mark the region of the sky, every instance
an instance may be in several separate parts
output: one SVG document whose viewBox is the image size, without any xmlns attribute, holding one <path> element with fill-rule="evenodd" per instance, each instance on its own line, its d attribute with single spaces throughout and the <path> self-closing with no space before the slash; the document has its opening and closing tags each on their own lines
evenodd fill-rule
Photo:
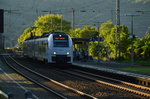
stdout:
<svg viewBox="0 0 150 99">
<path fill-rule="evenodd" d="M 113 21 L 115 25 L 115 16 L 116 0 L 0 0 L 0 9 L 4 9 L 5 10 L 4 15 L 4 27 L 5 27 L 3 35 L 5 35 L 6 39 L 6 46 L 14 46 L 17 42 L 17 38 L 23 33 L 24 29 L 34 25 L 35 20 L 37 20 L 39 16 L 50 13 L 55 14 L 62 14 L 64 15 L 64 19 L 70 21 L 71 23 L 72 17 L 72 8 L 76 9 L 75 10 L 75 27 L 78 28 L 82 27 L 82 25 L 89 25 L 93 26 L 96 22 L 105 22 L 109 20 Z M 146 32 L 148 27 L 150 27 L 150 0 L 144 0 L 141 2 L 142 0 L 120 0 L 120 5 L 121 15 L 120 13 L 121 24 L 124 24 L 128 26 L 130 31 L 131 19 L 131 17 L 127 16 L 124 15 L 127 14 L 137 14 L 141 16 L 138 16 L 134 17 L 134 34 L 139 37 L 143 37 L 144 36 Z M 136 11 L 144 11 L 144 13 L 138 12 Z"/>
</svg>

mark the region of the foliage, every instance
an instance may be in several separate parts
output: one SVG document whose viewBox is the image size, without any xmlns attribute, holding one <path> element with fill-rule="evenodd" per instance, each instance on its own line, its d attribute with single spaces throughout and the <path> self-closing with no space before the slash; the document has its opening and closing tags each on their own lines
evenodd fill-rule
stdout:
<svg viewBox="0 0 150 99">
<path fill-rule="evenodd" d="M 64 17 L 61 15 L 46 14 L 46 15 L 39 17 L 37 21 L 36 19 L 34 26 L 28 27 L 28 28 L 24 30 L 23 34 L 18 38 L 18 43 L 20 48 L 25 40 L 30 37 L 35 36 L 40 36 L 44 33 L 55 31 L 60 31 L 62 28 L 63 32 L 69 33 L 68 34 L 72 37 L 77 38 L 81 38 L 100 37 L 104 37 L 104 41 L 98 43 L 98 41 L 92 42 L 91 40 L 90 45 L 90 55 L 94 57 L 98 57 L 98 54 L 100 54 L 100 57 L 103 58 L 115 59 L 119 58 L 124 59 L 129 59 L 131 55 L 131 46 L 132 40 L 133 40 L 134 52 L 135 57 L 138 59 L 150 59 L 150 33 L 149 28 L 144 38 L 139 38 L 137 37 L 131 40 L 129 37 L 130 34 L 128 30 L 127 26 L 123 25 L 117 26 L 112 23 L 113 22 L 108 21 L 104 23 L 103 22 L 99 28 L 100 32 L 101 33 L 96 32 L 99 30 L 95 27 L 85 26 L 82 27 L 84 28 L 76 28 L 74 32 L 74 36 L 72 33 L 71 35 L 71 29 L 70 22 L 67 21 L 62 19 Z M 81 50 L 81 49 L 87 52 L 88 50 L 88 43 L 85 44 L 76 46 L 76 48 Z M 98 47 L 100 47 L 100 53 L 98 53 Z M 99 43 L 100 45 L 100 46 L 98 45 Z"/>
<path fill-rule="evenodd" d="M 144 38 L 140 38 L 136 37 L 137 38 L 131 39 L 129 37 L 130 33 L 129 32 L 127 26 L 123 25 L 118 26 L 118 27 L 111 22 L 109 20 L 108 22 L 102 23 L 100 29 L 100 37 L 104 37 L 104 41 L 102 42 L 100 42 L 100 55 L 101 59 L 105 57 L 105 58 L 114 59 L 118 59 L 116 58 L 123 59 L 130 59 L 131 57 L 131 49 L 132 39 L 133 41 L 134 52 L 135 58 L 140 59 L 150 59 L 150 30 L 149 28 Z M 98 55 L 98 42 L 91 42 L 90 51 L 91 55 L 95 57 L 99 56 Z M 118 35 L 117 32 L 117 27 L 118 29 Z"/>
<path fill-rule="evenodd" d="M 119 52 L 120 50 L 120 57 L 125 58 L 127 55 L 127 48 L 128 48 L 130 44 L 129 35 L 128 29 L 125 25 L 115 26 L 112 22 L 108 21 L 108 22 L 103 23 L 100 28 L 100 36 L 104 37 L 104 43 L 103 41 L 102 45 L 104 49 L 103 50 L 105 51 L 101 51 L 101 54 L 105 56 L 102 57 L 106 56 L 104 57 L 108 56 L 110 58 L 116 59 L 118 54 L 119 54 Z M 117 29 L 118 27 L 119 33 L 116 33 Z M 118 50 L 119 48 L 119 51 Z"/>
<path fill-rule="evenodd" d="M 143 51 L 142 46 L 143 48 L 144 43 L 143 39 L 137 38 L 134 40 L 134 49 L 135 57 L 138 58 L 142 58 L 143 57 L 142 53 Z"/>
<path fill-rule="evenodd" d="M 34 26 L 28 28 L 24 30 L 23 34 L 18 38 L 18 44 L 21 49 L 22 47 L 22 45 L 24 41 L 28 38 L 32 37 L 33 36 L 40 36 L 44 33 L 46 33 L 54 31 L 61 31 L 62 28 L 63 32 L 65 32 L 69 34 L 70 28 L 71 30 L 70 22 L 67 21 L 62 19 L 63 16 L 61 15 L 47 14 L 43 16 L 41 16 L 39 17 L 37 21 L 36 19 Z"/>
<path fill-rule="evenodd" d="M 150 51 L 150 31 L 147 31 L 146 36 L 145 34 L 144 38 L 141 39 L 137 38 L 136 39 L 134 42 L 134 51 L 136 58 L 141 59 L 150 59 L 150 53 L 149 55 Z"/>
<path fill-rule="evenodd" d="M 37 27 L 36 33 L 38 33 L 38 35 L 42 35 L 44 33 L 55 31 L 61 31 L 61 27 L 64 33 L 65 32 L 69 32 L 70 28 L 71 30 L 70 22 L 66 21 L 62 19 L 64 17 L 61 15 L 47 14 L 46 15 L 39 17 L 37 21 L 35 22 L 34 26 Z"/>
<path fill-rule="evenodd" d="M 94 57 L 97 57 L 98 55 L 98 47 L 97 49 L 98 43 L 96 42 L 90 42 L 90 55 Z"/>
<path fill-rule="evenodd" d="M 130 47 L 130 42 L 128 28 L 124 25 L 122 25 L 118 27 L 111 22 L 110 21 L 106 22 L 102 24 L 101 23 L 100 32 L 100 36 L 99 33 L 97 32 L 98 30 L 94 27 L 92 27 L 84 26 L 83 29 L 79 29 L 79 28 L 75 30 L 76 35 L 74 36 L 77 38 L 83 38 L 98 37 L 98 34 L 100 37 L 104 37 L 104 41 L 100 42 L 98 46 L 98 41 L 92 42 L 90 42 L 90 55 L 92 55 L 94 57 L 98 57 L 98 47 L 100 47 L 100 57 L 103 58 L 105 57 L 110 58 L 116 59 L 117 58 L 116 56 L 118 53 L 118 45 L 119 44 L 119 50 L 121 54 L 120 53 L 120 57 L 125 58 L 127 57 L 130 52 L 128 52 L 128 48 Z M 118 38 L 118 34 L 116 32 L 117 27 L 119 29 L 120 41 L 119 40 Z M 120 42 L 120 43 L 121 44 L 117 43 Z"/>
<path fill-rule="evenodd" d="M 149 55 L 150 51 L 150 32 L 147 32 L 146 35 L 143 40 L 144 42 L 144 46 L 142 46 L 143 51 L 142 54 L 143 56 L 144 54 L 144 59 L 148 59 L 149 58 L 150 60 L 150 53 Z"/>
<path fill-rule="evenodd" d="M 84 26 L 83 29 L 78 29 L 80 28 L 75 29 L 75 38 L 87 38 L 94 37 L 98 36 L 98 33 L 95 27 Z"/>
<path fill-rule="evenodd" d="M 150 68 L 150 60 L 148 59 L 146 60 L 140 60 L 136 61 L 136 64 L 139 64 L 145 66 L 149 66 Z"/>
<path fill-rule="evenodd" d="M 128 49 L 131 45 L 131 41 L 129 37 L 130 34 L 129 33 L 127 26 L 123 25 L 122 25 L 119 27 L 120 31 L 120 41 L 119 45 L 120 55 L 121 53 L 120 57 L 124 58 L 128 58 Z"/>
<path fill-rule="evenodd" d="M 81 29 L 79 28 L 75 29 L 75 38 L 84 38 L 97 37 L 98 35 L 97 29 L 95 27 L 85 26 Z M 91 41 L 90 49 L 92 49 L 90 52 L 92 56 L 96 56 L 94 55 L 97 54 L 95 47 L 97 46 L 97 44 L 93 42 L 93 44 Z M 90 45 L 86 44 L 85 46 L 81 45 L 78 47 L 83 48 L 82 51 L 83 49 L 86 53 L 88 50 L 88 46 Z"/>
<path fill-rule="evenodd" d="M 32 26 L 34 27 L 30 27 L 24 30 L 23 34 L 18 38 L 18 44 L 21 49 L 23 43 L 27 38 L 32 37 L 30 36 L 34 34 L 32 34 L 33 32 L 36 28 L 37 27 Z"/>
</svg>

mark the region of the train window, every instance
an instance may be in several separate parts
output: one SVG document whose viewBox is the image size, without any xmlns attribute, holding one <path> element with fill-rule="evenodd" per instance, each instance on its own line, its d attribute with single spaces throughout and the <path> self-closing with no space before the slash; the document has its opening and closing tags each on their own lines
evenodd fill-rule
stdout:
<svg viewBox="0 0 150 99">
<path fill-rule="evenodd" d="M 54 43 L 53 42 L 54 46 L 55 47 L 68 47 L 69 46 L 68 37 L 67 35 L 54 35 L 53 37 Z"/>
</svg>

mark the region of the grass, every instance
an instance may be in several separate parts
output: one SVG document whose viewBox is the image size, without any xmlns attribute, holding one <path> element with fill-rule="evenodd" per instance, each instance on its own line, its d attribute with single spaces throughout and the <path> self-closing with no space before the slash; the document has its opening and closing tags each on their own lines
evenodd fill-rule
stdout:
<svg viewBox="0 0 150 99">
<path fill-rule="evenodd" d="M 120 67 L 118 69 L 118 66 L 116 67 L 117 69 L 125 71 L 133 72 L 137 73 L 146 74 L 150 75 L 150 60 L 138 60 L 134 62 L 136 63 L 134 64 L 141 65 L 139 66 L 134 66 L 130 67 L 132 66 L 130 65 L 126 67 Z M 130 64 L 131 60 L 123 60 L 118 62 L 122 63 L 126 63 Z M 94 64 L 89 62 L 88 65 L 92 65 Z M 99 67 L 99 65 L 96 65 L 96 67 Z M 102 66 L 101 64 L 100 66 Z M 105 65 L 104 67 L 106 67 Z"/>
<path fill-rule="evenodd" d="M 147 61 L 141 60 L 135 62 L 140 65 L 150 66 L 150 60 L 145 60 Z"/>
<path fill-rule="evenodd" d="M 0 95 L 0 99 L 6 99 L 4 96 Z"/>
<path fill-rule="evenodd" d="M 118 69 L 127 71 L 140 73 L 149 74 L 150 76 L 150 67 L 123 67 L 125 68 L 120 68 Z"/>
<path fill-rule="evenodd" d="M 146 66 L 150 66 L 150 60 L 134 60 L 134 64 Z M 123 62 L 124 63 L 129 63 L 130 65 L 131 61 L 132 60 L 126 59 L 128 60 L 117 61 L 121 63 Z"/>
<path fill-rule="evenodd" d="M 134 64 L 139 65 L 141 66 L 138 67 L 126 67 L 118 68 L 118 69 L 126 71 L 134 72 L 138 73 L 149 74 L 150 76 L 150 60 L 138 60 L 134 61 Z M 128 63 L 129 63 L 130 65 L 131 61 L 132 60 L 124 60 L 119 62 Z"/>
</svg>

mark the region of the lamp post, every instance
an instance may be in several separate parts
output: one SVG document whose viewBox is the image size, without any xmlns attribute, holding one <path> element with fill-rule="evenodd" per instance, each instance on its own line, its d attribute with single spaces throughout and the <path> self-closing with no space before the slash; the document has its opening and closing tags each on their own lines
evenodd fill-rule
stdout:
<svg viewBox="0 0 150 99">
<path fill-rule="evenodd" d="M 133 41 L 135 37 L 133 29 L 133 18 L 136 16 L 140 16 L 137 14 L 126 14 L 126 16 L 130 16 L 131 18 L 131 32 L 130 39 L 132 40 L 131 47 L 131 63 L 133 66 L 134 62 L 134 50 Z"/>
</svg>

